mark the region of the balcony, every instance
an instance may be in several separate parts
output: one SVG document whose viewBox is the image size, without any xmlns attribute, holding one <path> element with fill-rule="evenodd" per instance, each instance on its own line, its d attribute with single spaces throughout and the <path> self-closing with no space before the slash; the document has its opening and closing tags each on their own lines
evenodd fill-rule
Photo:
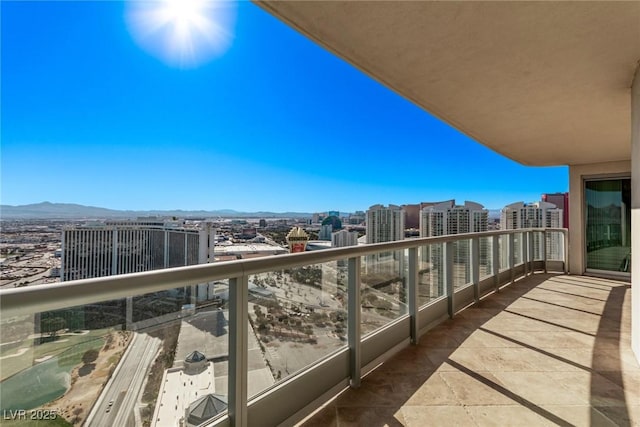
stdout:
<svg viewBox="0 0 640 427">
<path fill-rule="evenodd" d="M 419 344 L 403 350 L 364 378 L 360 388 L 348 390 L 302 423 L 304 427 L 315 426 L 357 425 L 422 426 L 427 419 L 431 425 L 493 425 L 628 426 L 640 424 L 640 369 L 630 349 L 630 287 L 629 283 L 588 277 L 541 273 L 524 278 L 486 298 L 432 329 L 420 338 Z"/>
<path fill-rule="evenodd" d="M 3 413 L 9 421 L 23 416 L 52 414 L 89 425 L 275 425 L 327 425 L 354 422 L 358 424 L 424 425 L 424 419 L 485 425 L 519 417 L 526 424 L 595 424 L 630 425 L 638 422 L 640 371 L 629 350 L 629 283 L 566 275 L 567 231 L 563 229 L 527 229 L 426 238 L 273 257 L 185 267 L 14 289 L 0 293 L 3 337 L 0 349 Z M 302 420 L 329 401 L 319 412 Z"/>
</svg>

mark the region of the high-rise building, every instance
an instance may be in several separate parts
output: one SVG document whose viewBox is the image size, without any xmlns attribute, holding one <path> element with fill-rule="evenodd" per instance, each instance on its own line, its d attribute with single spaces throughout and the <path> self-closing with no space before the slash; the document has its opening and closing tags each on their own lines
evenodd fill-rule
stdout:
<svg viewBox="0 0 640 427">
<path fill-rule="evenodd" d="M 332 247 L 337 247 L 356 246 L 358 243 L 358 233 L 355 231 L 340 230 L 331 234 Z"/>
<path fill-rule="evenodd" d="M 551 203 L 542 201 L 533 203 L 516 202 L 506 206 L 501 211 L 501 229 L 537 228 L 540 227 L 563 227 L 563 211 Z"/>
<path fill-rule="evenodd" d="M 403 204 L 402 207 L 405 212 L 405 224 L 406 228 L 410 229 L 414 229 L 419 227 L 420 212 L 421 209 L 420 204 Z"/>
<path fill-rule="evenodd" d="M 564 226 L 563 219 L 563 210 L 556 207 L 556 205 L 548 202 L 541 201 L 532 203 L 517 202 L 506 206 L 501 210 L 500 229 L 541 228 L 545 227 L 560 228 Z M 547 257 L 550 259 L 559 259 L 563 256 L 564 248 L 561 233 L 551 233 L 547 241 Z M 542 257 L 542 236 L 538 234 L 533 234 L 534 255 L 537 259 Z"/>
<path fill-rule="evenodd" d="M 401 240 L 404 240 L 405 218 L 405 212 L 401 207 L 394 205 L 390 205 L 387 207 L 378 204 L 370 207 L 366 213 L 366 239 L 367 243 L 377 243 Z"/>
<path fill-rule="evenodd" d="M 329 216 L 322 220 L 321 225 L 331 225 L 333 230 L 340 230 L 342 227 L 342 222 L 338 216 L 332 215 L 333 216 Z M 329 239 L 326 240 L 330 240 L 330 237 Z"/>
<path fill-rule="evenodd" d="M 326 241 L 332 240 L 332 236 L 333 228 L 332 224 L 322 224 L 318 234 L 318 240 L 328 240 Z"/>
<path fill-rule="evenodd" d="M 569 192 L 563 193 L 548 193 L 542 194 L 541 199 L 542 201 L 554 204 L 558 209 L 562 209 L 563 213 L 563 228 L 569 228 Z"/>
<path fill-rule="evenodd" d="M 405 211 L 405 227 L 408 229 L 418 229 L 420 225 L 420 218 L 422 210 L 442 203 L 446 203 L 449 201 L 444 201 L 440 202 L 423 202 L 416 204 L 406 204 L 401 206 Z M 451 202 L 455 202 L 452 199 Z"/>
<path fill-rule="evenodd" d="M 399 206 L 393 205 L 385 206 L 378 204 L 370 207 L 366 213 L 366 244 L 404 240 L 405 224 L 405 211 Z M 400 277 L 404 267 L 404 256 L 403 251 L 393 251 L 370 255 L 365 258 L 365 272 L 375 274 L 383 274 L 388 277 Z"/>
<path fill-rule="evenodd" d="M 203 223 L 196 227 L 188 228 L 183 221 L 168 221 L 152 218 L 140 218 L 132 221 L 124 220 L 88 223 L 83 225 L 64 228 L 62 234 L 61 266 L 60 273 L 61 281 L 66 281 L 100 277 L 206 263 L 214 261 L 215 227 L 210 223 Z M 194 286 L 119 300 L 84 306 L 80 309 L 68 310 L 60 315 L 76 319 L 75 323 L 77 327 L 97 328 L 119 324 L 126 324 L 127 329 L 136 327 L 147 319 L 180 311 L 184 304 L 194 304 L 198 299 L 203 300 L 209 298 L 209 284 Z"/>
<path fill-rule="evenodd" d="M 488 211 L 479 203 L 465 201 L 464 205 L 456 205 L 454 199 L 423 208 L 420 217 L 420 237 L 432 237 L 446 235 L 488 231 Z M 443 253 L 441 244 L 435 244 L 424 248 L 422 252 L 422 261 L 428 264 L 430 275 L 430 294 L 435 297 L 442 295 L 444 286 L 443 275 Z M 460 285 L 469 282 L 471 273 L 469 267 L 470 246 L 468 241 L 460 241 L 455 243 L 453 265 L 454 263 L 454 285 Z M 485 263 L 489 252 L 487 241 L 483 239 L 480 243 L 480 260 L 481 264 Z"/>
<path fill-rule="evenodd" d="M 465 205 L 455 205 L 455 200 L 450 200 L 422 209 L 420 219 L 420 237 L 429 237 L 453 234 L 487 231 L 488 217 L 488 212 L 481 204 L 473 202 L 465 201 Z"/>
<path fill-rule="evenodd" d="M 140 219 L 133 221 L 111 221 L 90 223 L 80 226 L 66 227 L 62 232 L 61 281 L 66 281 L 153 270 L 164 268 L 199 264 L 213 261 L 213 250 L 215 238 L 215 228 L 207 222 L 197 228 L 186 228 L 183 222 L 148 219 Z"/>
</svg>

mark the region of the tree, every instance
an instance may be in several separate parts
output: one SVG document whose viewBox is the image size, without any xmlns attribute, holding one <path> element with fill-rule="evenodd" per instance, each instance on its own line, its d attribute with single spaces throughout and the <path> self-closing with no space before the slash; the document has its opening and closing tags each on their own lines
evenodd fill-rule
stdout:
<svg viewBox="0 0 640 427">
<path fill-rule="evenodd" d="M 66 323 L 65 319 L 61 317 L 54 317 L 52 318 L 44 319 L 41 324 L 41 331 L 44 333 L 49 333 L 50 337 L 55 337 L 57 334 L 57 332 L 65 327 Z"/>
</svg>

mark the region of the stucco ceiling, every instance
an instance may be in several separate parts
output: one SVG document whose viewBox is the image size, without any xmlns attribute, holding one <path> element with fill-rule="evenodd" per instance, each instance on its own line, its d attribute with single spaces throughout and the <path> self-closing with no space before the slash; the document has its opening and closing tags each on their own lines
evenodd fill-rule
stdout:
<svg viewBox="0 0 640 427">
<path fill-rule="evenodd" d="M 577 2 L 563 1 L 535 2 L 458 2 L 404 1 L 400 2 L 330 1 L 264 1 L 258 5 L 396 92 L 490 148 L 523 164 L 534 165 L 579 164 L 630 159 L 630 85 L 640 57 L 640 1 L 618 2 Z"/>
</svg>

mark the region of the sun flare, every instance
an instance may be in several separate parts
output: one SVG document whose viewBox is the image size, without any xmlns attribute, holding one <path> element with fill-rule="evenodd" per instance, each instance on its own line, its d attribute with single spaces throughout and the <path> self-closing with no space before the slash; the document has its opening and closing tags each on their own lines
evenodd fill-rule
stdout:
<svg viewBox="0 0 640 427">
<path fill-rule="evenodd" d="M 193 68 L 223 54 L 230 47 L 232 39 L 232 30 L 235 20 L 235 2 L 223 0 L 159 0 L 155 1 L 129 1 L 127 13 L 127 23 L 134 38 L 142 48 L 170 65 L 185 68 Z"/>
</svg>

